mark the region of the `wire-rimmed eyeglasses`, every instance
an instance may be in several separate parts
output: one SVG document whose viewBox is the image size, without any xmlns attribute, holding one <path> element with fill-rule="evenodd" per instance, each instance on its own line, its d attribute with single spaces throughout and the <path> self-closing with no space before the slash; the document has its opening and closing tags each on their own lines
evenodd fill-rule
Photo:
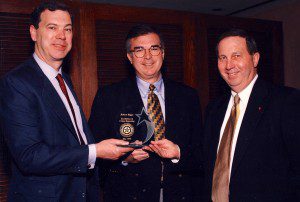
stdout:
<svg viewBox="0 0 300 202">
<path fill-rule="evenodd" d="M 136 47 L 132 50 L 129 51 L 134 53 L 134 54 L 137 58 L 141 58 L 145 56 L 146 52 L 147 48 L 146 50 L 144 47 Z M 162 47 L 159 45 L 154 45 L 152 46 L 148 49 L 150 54 L 153 56 L 155 56 L 159 55 L 162 51 Z"/>
</svg>

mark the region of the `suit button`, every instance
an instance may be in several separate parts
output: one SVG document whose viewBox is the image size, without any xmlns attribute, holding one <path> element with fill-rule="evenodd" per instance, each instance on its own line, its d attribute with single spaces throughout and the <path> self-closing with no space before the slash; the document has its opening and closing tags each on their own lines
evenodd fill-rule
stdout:
<svg viewBox="0 0 300 202">
<path fill-rule="evenodd" d="M 140 175 L 137 173 L 135 173 L 135 176 L 138 177 Z"/>
<path fill-rule="evenodd" d="M 185 200 L 185 197 L 182 197 L 182 200 Z"/>
<path fill-rule="evenodd" d="M 146 192 L 146 189 L 143 189 L 142 192 Z"/>
<path fill-rule="evenodd" d="M 85 198 L 86 196 L 86 194 L 84 193 L 82 193 L 82 197 Z"/>
<path fill-rule="evenodd" d="M 179 174 L 178 177 L 181 178 L 182 176 L 182 174 Z"/>
<path fill-rule="evenodd" d="M 137 197 L 133 197 L 133 200 L 137 200 Z"/>
<path fill-rule="evenodd" d="M 42 190 L 38 190 L 39 195 L 41 192 L 42 194 Z"/>
</svg>

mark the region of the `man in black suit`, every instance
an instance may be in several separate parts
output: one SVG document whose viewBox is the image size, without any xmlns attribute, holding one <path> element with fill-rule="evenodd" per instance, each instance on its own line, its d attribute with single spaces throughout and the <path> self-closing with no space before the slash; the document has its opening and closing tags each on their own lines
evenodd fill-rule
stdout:
<svg viewBox="0 0 300 202">
<path fill-rule="evenodd" d="M 101 158 L 116 159 L 132 149 L 117 147 L 116 144 L 129 144 L 124 141 L 115 139 L 105 140 L 96 144 L 90 130 L 72 86 L 70 78 L 61 70 L 63 60 L 71 49 L 73 32 L 70 10 L 66 5 L 52 1 L 42 3 L 32 12 L 32 24 L 30 28 L 30 35 L 35 44 L 35 50 L 33 56 L 3 77 L 0 87 L 0 106 L 1 124 L 6 142 L 12 156 L 12 173 L 9 186 L 8 201 L 16 202 L 21 201 L 100 201 L 100 193 L 97 167 L 94 166 L 97 157 Z"/>
<path fill-rule="evenodd" d="M 233 29 L 221 35 L 217 46 L 218 64 L 219 72 L 232 90 L 207 106 L 205 119 L 204 142 L 204 151 L 206 171 L 207 199 L 215 201 L 259 201 L 263 202 L 272 201 L 299 201 L 300 191 L 300 154 L 299 150 L 300 140 L 300 95 L 299 90 L 286 87 L 275 86 L 266 82 L 257 75 L 257 67 L 260 57 L 254 39 L 243 30 Z M 229 147 L 225 147 L 227 138 Z"/>
<path fill-rule="evenodd" d="M 134 27 L 129 31 L 126 41 L 127 57 L 135 69 L 136 77 L 127 79 L 118 83 L 99 89 L 94 101 L 89 122 L 93 133 L 98 141 L 109 138 L 122 138 L 139 144 L 147 139 L 147 135 L 152 135 L 151 124 L 155 122 L 150 115 L 149 108 L 150 87 L 154 86 L 154 93 L 158 98 L 163 117 L 159 120 L 165 122 L 158 127 L 164 131 L 164 136 L 161 140 L 151 141 L 151 145 L 136 149 L 129 155 L 120 160 L 114 161 L 102 161 L 100 173 L 104 192 L 104 201 L 169 201 L 192 200 L 192 175 L 197 176 L 196 172 L 200 169 L 198 161 L 201 154 L 200 140 L 201 130 L 201 121 L 199 100 L 195 90 L 182 84 L 164 78 L 161 73 L 165 52 L 164 43 L 159 32 L 149 26 L 139 25 Z"/>
</svg>

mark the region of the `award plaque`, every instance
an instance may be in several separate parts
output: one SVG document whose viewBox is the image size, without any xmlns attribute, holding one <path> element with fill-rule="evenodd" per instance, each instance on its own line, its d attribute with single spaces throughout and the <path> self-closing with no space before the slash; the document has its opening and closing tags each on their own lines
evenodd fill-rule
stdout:
<svg viewBox="0 0 300 202">
<path fill-rule="evenodd" d="M 117 146 L 124 147 L 141 148 L 144 146 L 148 145 L 154 134 L 154 130 L 155 126 L 154 125 L 148 116 L 144 107 L 143 107 L 140 113 L 139 114 L 121 113 L 119 122 L 120 124 L 119 130 L 119 134 L 121 135 L 123 140 L 131 142 L 127 145 L 119 145 Z M 137 133 L 143 133 L 145 134 L 142 140 L 141 139 L 139 140 L 142 141 L 142 144 L 135 144 L 134 141 L 139 139 L 138 138 L 136 134 Z"/>
</svg>

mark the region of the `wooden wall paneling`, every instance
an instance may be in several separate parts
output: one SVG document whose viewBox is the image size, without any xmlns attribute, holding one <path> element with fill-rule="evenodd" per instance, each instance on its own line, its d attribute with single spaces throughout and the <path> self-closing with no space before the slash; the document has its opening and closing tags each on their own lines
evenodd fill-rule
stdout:
<svg viewBox="0 0 300 202">
<path fill-rule="evenodd" d="M 96 19 L 117 21 L 130 22 L 138 23 L 136 22 L 145 23 L 143 22 L 158 24 L 176 24 L 180 25 L 184 22 L 186 17 L 189 13 L 187 12 L 162 9 L 147 8 L 143 8 L 123 6 L 118 6 L 106 4 L 91 4 L 89 5 L 95 9 L 95 17 Z"/>
<path fill-rule="evenodd" d="M 87 118 L 89 117 L 90 113 L 90 108 L 97 90 L 98 83 L 97 78 L 97 70 L 96 39 L 95 30 L 94 11 L 85 3 L 81 3 L 75 4 L 74 2 L 73 6 L 79 8 L 76 12 L 75 20 L 74 33 L 73 43 L 71 72 L 70 72 L 74 85 L 75 90 L 78 96 L 82 106 L 84 112 Z"/>
<path fill-rule="evenodd" d="M 14 13 L 23 14 L 30 14 L 33 10 L 36 5 L 41 1 L 39 0 L 31 0 L 27 1 L 17 0 L 8 0 L 10 1 L 4 0 L 0 0 L 0 12 Z"/>
<path fill-rule="evenodd" d="M 204 112 L 205 109 L 209 101 L 209 78 L 208 51 L 208 45 L 207 26 L 204 17 L 201 15 L 197 15 L 196 24 L 196 42 L 195 40 L 196 48 L 196 61 L 199 68 L 197 76 L 198 83 L 198 89 L 197 87 L 200 96 L 201 102 L 202 111 Z"/>
<path fill-rule="evenodd" d="M 196 54 L 197 48 L 195 43 L 197 39 L 195 38 L 197 37 L 196 30 L 196 21 L 195 16 L 191 15 L 190 16 L 183 25 L 184 27 L 183 37 L 184 39 L 184 47 L 183 45 L 184 51 L 184 59 L 183 57 L 184 63 L 184 83 L 185 83 L 191 86 L 191 87 L 198 88 L 199 82 L 198 76 L 197 61 Z"/>
<path fill-rule="evenodd" d="M 29 14 L 2 13 L 0 15 L 0 78 L 9 71 L 14 68 L 29 57 L 32 53 L 33 48 L 31 42 L 29 31 Z M 7 147 L 5 143 L 2 130 L 0 125 L 0 201 L 6 201 L 7 189 L 9 178 L 10 162 L 10 155 Z"/>
</svg>

